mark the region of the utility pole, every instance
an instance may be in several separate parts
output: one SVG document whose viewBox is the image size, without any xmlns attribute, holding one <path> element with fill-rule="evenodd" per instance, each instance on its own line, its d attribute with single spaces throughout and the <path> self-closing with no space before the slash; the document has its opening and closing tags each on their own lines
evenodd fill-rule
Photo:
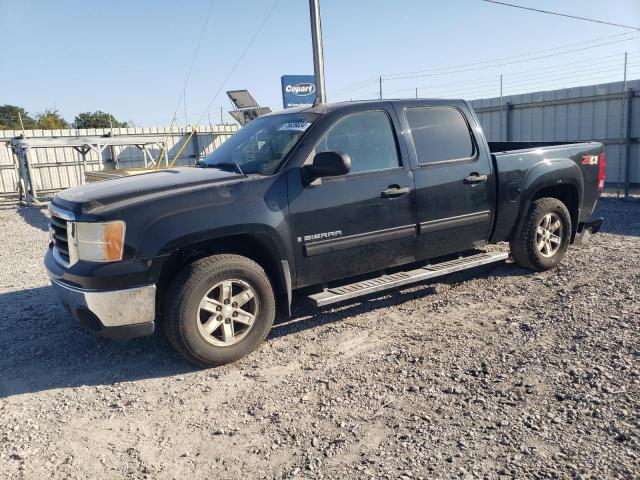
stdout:
<svg viewBox="0 0 640 480">
<path fill-rule="evenodd" d="M 326 103 L 326 97 L 324 75 L 324 67 L 323 48 L 320 9 L 319 0 L 309 0 L 310 16 L 313 55 L 314 73 L 317 90 L 316 103 Z"/>
<path fill-rule="evenodd" d="M 416 87 L 415 90 L 415 97 L 417 100 L 418 96 L 418 87 Z"/>
<path fill-rule="evenodd" d="M 503 77 L 501 73 L 500 78 L 500 120 L 499 124 L 500 126 L 499 141 L 502 141 L 503 135 Z"/>
<path fill-rule="evenodd" d="M 623 142 L 625 115 L 625 100 L 627 85 L 627 65 L 628 53 L 625 51 L 624 59 L 624 63 L 623 84 L 621 94 L 621 106 L 620 127 L 620 131 L 618 155 L 618 167 L 617 198 L 620 198 L 620 186 L 623 176 L 622 172 Z M 625 187 L 625 192 L 628 196 L 628 184 Z"/>
<path fill-rule="evenodd" d="M 379 98 L 381 101 L 382 97 L 382 76 L 380 76 L 379 79 Z"/>
<path fill-rule="evenodd" d="M 223 115 L 223 106 L 221 106 L 220 109 L 220 123 L 221 125 L 224 124 Z"/>
</svg>

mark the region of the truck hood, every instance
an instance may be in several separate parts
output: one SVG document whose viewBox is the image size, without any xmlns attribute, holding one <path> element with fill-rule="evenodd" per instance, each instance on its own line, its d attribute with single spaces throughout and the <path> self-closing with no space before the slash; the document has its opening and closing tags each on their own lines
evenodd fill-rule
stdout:
<svg viewBox="0 0 640 480">
<path fill-rule="evenodd" d="M 97 213 L 133 203 L 143 202 L 158 197 L 176 194 L 181 191 L 197 188 L 205 188 L 213 185 L 244 180 L 243 176 L 237 173 L 225 171 L 213 168 L 203 168 L 185 167 L 130 176 L 83 185 L 67 189 L 57 194 L 53 202 L 60 207 L 70 210 L 79 215 L 85 213 Z"/>
</svg>

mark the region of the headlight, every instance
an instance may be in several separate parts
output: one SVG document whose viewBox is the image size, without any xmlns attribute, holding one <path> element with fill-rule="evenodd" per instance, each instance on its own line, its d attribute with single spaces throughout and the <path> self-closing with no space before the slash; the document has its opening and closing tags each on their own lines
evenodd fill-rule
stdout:
<svg viewBox="0 0 640 480">
<path fill-rule="evenodd" d="M 70 249 L 70 259 L 72 264 L 79 260 L 98 262 L 120 261 L 123 256 L 125 229 L 125 224 L 122 220 L 104 223 L 72 222 L 68 222 L 68 236 L 71 241 Z"/>
</svg>

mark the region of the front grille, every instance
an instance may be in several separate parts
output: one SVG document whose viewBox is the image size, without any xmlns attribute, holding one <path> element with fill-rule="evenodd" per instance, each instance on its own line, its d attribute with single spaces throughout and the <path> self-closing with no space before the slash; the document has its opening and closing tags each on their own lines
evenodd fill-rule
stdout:
<svg viewBox="0 0 640 480">
<path fill-rule="evenodd" d="M 52 214 L 50 217 L 50 226 L 54 248 L 62 260 L 68 264 L 70 263 L 69 252 L 69 248 L 67 234 L 67 220 L 59 217 Z"/>
</svg>

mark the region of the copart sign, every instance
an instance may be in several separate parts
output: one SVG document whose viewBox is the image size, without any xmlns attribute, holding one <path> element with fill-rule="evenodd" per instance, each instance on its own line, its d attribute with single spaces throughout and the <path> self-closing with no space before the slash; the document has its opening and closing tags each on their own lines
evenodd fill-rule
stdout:
<svg viewBox="0 0 640 480">
<path fill-rule="evenodd" d="M 285 75 L 281 77 L 283 105 L 284 108 L 304 106 L 309 106 L 313 104 L 316 98 L 316 90 L 315 79 L 313 75 Z"/>
</svg>

